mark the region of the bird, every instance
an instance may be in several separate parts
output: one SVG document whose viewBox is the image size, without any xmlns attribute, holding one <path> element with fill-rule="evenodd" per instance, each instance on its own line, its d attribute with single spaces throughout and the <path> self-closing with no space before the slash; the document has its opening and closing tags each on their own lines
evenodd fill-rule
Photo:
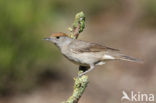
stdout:
<svg viewBox="0 0 156 103">
<path fill-rule="evenodd" d="M 131 57 L 121 53 L 120 50 L 105 46 L 99 44 L 86 41 L 78 40 L 79 39 L 74 39 L 70 37 L 69 36 L 69 35 L 65 33 L 59 32 L 60 33 L 55 33 L 50 35 L 49 37 L 45 38 L 44 39 L 56 45 L 59 49 L 62 54 L 69 60 L 75 64 L 76 64 L 83 67 L 87 67 L 90 68 L 83 72 L 78 75 L 80 77 L 93 70 L 93 68 L 94 70 L 96 65 L 102 65 L 109 61 L 120 60 L 122 60 L 134 62 L 141 62 L 141 60 L 133 57 Z"/>
</svg>

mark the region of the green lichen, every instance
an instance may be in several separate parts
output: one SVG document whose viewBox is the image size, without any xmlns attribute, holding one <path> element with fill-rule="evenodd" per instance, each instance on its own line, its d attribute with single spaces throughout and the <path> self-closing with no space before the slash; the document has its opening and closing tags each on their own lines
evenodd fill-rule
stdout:
<svg viewBox="0 0 156 103">
<path fill-rule="evenodd" d="M 72 32 L 69 36 L 72 38 L 77 39 L 80 33 L 84 30 L 85 26 L 85 16 L 83 12 L 82 11 L 78 13 L 75 15 L 75 18 L 72 28 L 70 27 L 67 29 Z M 78 29 L 78 31 L 75 30 Z M 76 32 L 75 33 L 75 31 L 76 31 Z"/>
<path fill-rule="evenodd" d="M 88 82 L 88 76 L 84 75 L 83 76 L 78 78 L 74 78 L 75 81 L 74 88 L 72 96 L 70 96 L 68 100 L 62 103 L 78 103 L 78 102 L 84 91 L 87 86 Z"/>
<path fill-rule="evenodd" d="M 80 77 L 74 78 L 75 84 L 74 83 L 74 88 L 72 96 L 69 97 L 67 101 L 63 102 L 64 103 L 78 103 L 79 100 L 86 88 L 88 83 L 88 76 L 84 75 Z M 77 39 L 80 33 L 84 30 L 85 26 L 85 16 L 83 12 L 80 12 L 75 15 L 75 19 L 73 25 L 73 27 L 71 28 L 67 28 L 72 32 L 69 36 L 74 39 Z M 78 74 L 82 73 L 84 71 L 80 70 L 79 70 Z"/>
</svg>

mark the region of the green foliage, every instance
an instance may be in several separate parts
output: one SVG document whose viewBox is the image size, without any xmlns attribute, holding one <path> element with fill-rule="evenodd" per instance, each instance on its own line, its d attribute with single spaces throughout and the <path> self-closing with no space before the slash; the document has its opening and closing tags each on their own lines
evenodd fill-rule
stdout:
<svg viewBox="0 0 156 103">
<path fill-rule="evenodd" d="M 53 9 L 50 8 L 50 4 L 45 4 L 41 1 L 35 2 L 31 0 L 23 0 L 16 2 L 13 0 L 8 2 L 4 0 L 0 2 L 0 34 L 0 93 L 14 89 L 14 90 L 18 89 L 22 89 L 26 88 L 31 87 L 34 85 L 36 80 L 34 78 L 43 70 L 41 69 L 45 69 L 49 66 L 53 68 L 56 61 L 59 56 L 56 50 L 45 45 L 43 38 L 44 35 L 40 35 L 41 30 L 39 25 L 45 22 L 47 18 L 47 17 L 51 17 Z"/>
<path fill-rule="evenodd" d="M 150 27 L 154 27 L 155 29 L 156 25 L 156 19 L 155 21 L 156 15 L 156 1 L 154 0 L 150 0 L 146 1 L 143 2 L 145 2 L 144 5 L 145 5 L 144 8 L 144 14 L 141 19 L 142 21 L 141 22 L 145 23 L 143 24 Z"/>
</svg>

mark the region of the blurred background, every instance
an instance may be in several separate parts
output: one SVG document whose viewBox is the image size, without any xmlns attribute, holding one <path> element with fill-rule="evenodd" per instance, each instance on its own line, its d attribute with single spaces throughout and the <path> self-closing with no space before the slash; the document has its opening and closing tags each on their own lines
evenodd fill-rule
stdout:
<svg viewBox="0 0 156 103">
<path fill-rule="evenodd" d="M 156 95 L 156 55 L 156 0 L 82 0 L 76 0 L 78 1 L 70 0 L 0 0 L 0 103 L 59 103 L 67 99 L 72 94 L 73 84 L 73 77 L 77 76 L 78 66 L 73 64 L 63 57 L 55 46 L 43 40 L 43 38 L 48 36 L 53 33 L 58 32 L 64 32 L 68 33 L 70 32 L 66 29 L 73 24 L 74 17 L 77 12 L 84 11 L 86 18 L 86 27 L 83 33 L 79 37 L 79 39 L 98 43 L 104 45 L 119 49 L 124 53 L 137 58 L 144 60 L 143 64 L 134 63 L 122 61 L 114 61 L 102 66 L 98 66 L 95 70 L 89 73 L 89 84 L 79 103 L 121 103 L 122 92 L 123 90 L 128 92 L 132 91 L 144 93 L 152 93 Z"/>
</svg>

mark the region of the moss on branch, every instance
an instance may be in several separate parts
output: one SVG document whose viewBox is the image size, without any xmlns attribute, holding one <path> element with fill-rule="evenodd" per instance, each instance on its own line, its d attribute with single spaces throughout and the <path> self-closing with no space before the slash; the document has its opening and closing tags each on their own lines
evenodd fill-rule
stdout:
<svg viewBox="0 0 156 103">
<path fill-rule="evenodd" d="M 73 79 L 75 80 L 74 88 L 72 96 L 69 97 L 67 101 L 66 101 L 62 103 L 78 103 L 79 100 L 86 88 L 88 83 L 88 76 L 84 75 L 83 76 L 79 78 L 77 78 Z"/>
<path fill-rule="evenodd" d="M 67 99 L 68 100 L 62 103 L 78 103 L 78 102 L 80 98 L 84 92 L 87 86 L 88 82 L 88 76 L 84 75 L 83 76 L 75 78 L 74 77 L 75 84 L 74 82 L 74 87 L 72 96 L 71 96 Z M 75 19 L 73 25 L 73 27 L 72 28 L 68 28 L 71 32 L 71 34 L 69 36 L 74 39 L 77 39 L 80 33 L 83 32 L 83 31 L 85 27 L 85 16 L 83 12 L 80 12 L 75 15 Z M 86 69 L 89 67 L 81 67 L 80 65 L 78 74 L 83 72 L 84 68 Z"/>
<path fill-rule="evenodd" d="M 67 28 L 72 32 L 69 36 L 72 38 L 77 39 L 80 33 L 83 32 L 83 31 L 85 27 L 85 16 L 83 12 L 82 11 L 78 13 L 75 15 L 75 18 L 72 28 L 71 27 Z"/>
</svg>

